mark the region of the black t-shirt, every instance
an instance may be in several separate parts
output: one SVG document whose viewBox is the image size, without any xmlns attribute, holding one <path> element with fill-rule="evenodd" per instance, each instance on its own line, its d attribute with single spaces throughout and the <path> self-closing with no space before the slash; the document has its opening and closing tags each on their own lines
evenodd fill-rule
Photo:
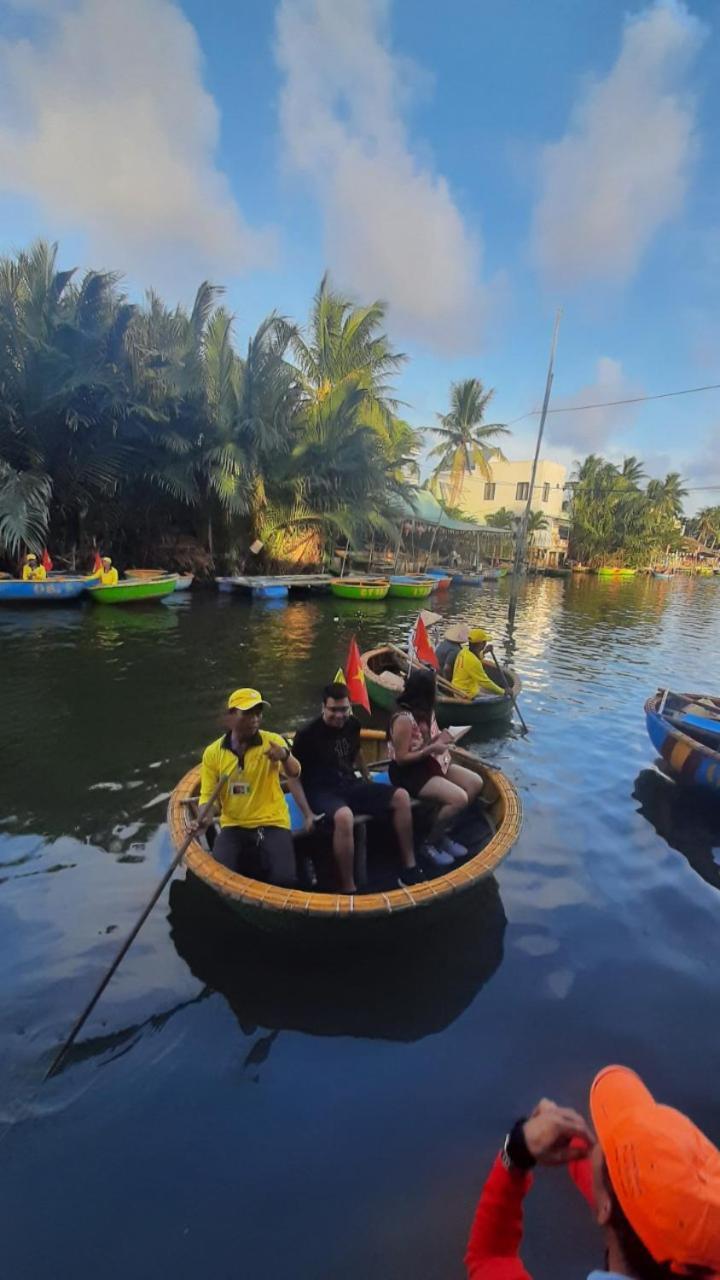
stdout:
<svg viewBox="0 0 720 1280">
<path fill-rule="evenodd" d="M 299 730 L 293 740 L 293 754 L 301 764 L 303 784 L 312 788 L 325 787 L 341 784 L 345 785 L 354 779 L 354 763 L 360 747 L 360 723 L 350 716 L 340 730 L 329 727 L 320 716 Z"/>
</svg>

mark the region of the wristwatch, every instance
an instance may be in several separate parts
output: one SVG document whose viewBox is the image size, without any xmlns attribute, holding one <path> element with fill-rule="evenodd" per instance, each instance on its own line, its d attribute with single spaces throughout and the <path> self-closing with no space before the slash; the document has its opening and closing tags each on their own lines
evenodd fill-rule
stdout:
<svg viewBox="0 0 720 1280">
<path fill-rule="evenodd" d="M 500 1154 L 503 1165 L 510 1172 L 528 1172 L 536 1165 L 536 1161 L 529 1151 L 525 1140 L 524 1129 L 527 1117 L 521 1117 L 514 1124 L 507 1135 Z"/>
</svg>

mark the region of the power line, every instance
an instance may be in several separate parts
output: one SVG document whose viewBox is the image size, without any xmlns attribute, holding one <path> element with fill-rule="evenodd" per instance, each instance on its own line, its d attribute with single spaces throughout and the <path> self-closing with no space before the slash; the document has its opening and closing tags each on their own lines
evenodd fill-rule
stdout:
<svg viewBox="0 0 720 1280">
<path fill-rule="evenodd" d="M 638 403 L 691 394 L 712 390 L 720 390 L 720 383 L 660 393 L 582 405 L 558 407 L 547 409 L 548 414 L 555 414 L 585 411 L 605 407 L 612 407 Z M 539 416 L 541 410 L 534 410 L 526 413 L 513 420 L 506 425 L 511 426 L 516 423 L 532 416 Z"/>
</svg>

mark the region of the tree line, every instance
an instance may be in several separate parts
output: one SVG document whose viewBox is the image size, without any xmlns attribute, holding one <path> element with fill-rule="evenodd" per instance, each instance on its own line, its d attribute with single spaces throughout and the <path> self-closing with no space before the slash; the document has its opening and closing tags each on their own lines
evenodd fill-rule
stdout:
<svg viewBox="0 0 720 1280">
<path fill-rule="evenodd" d="M 581 463 L 577 463 L 569 487 L 570 556 L 580 561 L 590 563 L 615 563 L 637 567 L 661 561 L 666 554 L 683 548 L 684 531 L 682 501 L 687 492 L 677 471 L 668 473 L 664 480 L 647 479 L 642 462 L 634 456 L 626 457 L 620 466 L 592 453 Z"/>
</svg>

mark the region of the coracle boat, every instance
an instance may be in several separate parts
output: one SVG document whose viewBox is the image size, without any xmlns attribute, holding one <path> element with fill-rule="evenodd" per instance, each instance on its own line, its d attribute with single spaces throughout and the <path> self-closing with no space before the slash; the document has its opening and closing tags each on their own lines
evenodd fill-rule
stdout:
<svg viewBox="0 0 720 1280">
<path fill-rule="evenodd" d="M 330 583 L 330 591 L 336 598 L 357 600 L 376 601 L 385 599 L 389 593 L 390 583 L 388 579 L 376 578 L 368 579 L 346 578 L 333 579 Z"/>
<path fill-rule="evenodd" d="M 673 577 L 673 573 L 657 570 L 652 570 L 652 576 L 657 579 L 662 579 L 667 580 Z"/>
<path fill-rule="evenodd" d="M 660 690 L 647 701 L 644 708 L 648 733 L 666 768 L 679 782 L 702 787 L 720 796 L 720 699 L 699 693 L 676 693 Z"/>
<path fill-rule="evenodd" d="M 466 586 L 482 586 L 483 582 L 483 573 L 477 574 L 462 574 L 456 581 L 459 585 Z"/>
<path fill-rule="evenodd" d="M 109 605 L 143 603 L 160 599 L 173 593 L 175 589 L 175 580 L 171 576 L 153 580 L 126 580 L 110 586 L 93 585 L 88 588 L 88 593 L 95 604 Z"/>
<path fill-rule="evenodd" d="M 305 942 L 361 938 L 364 932 L 397 935 L 397 931 L 454 914 L 467 901 L 470 891 L 494 872 L 513 847 L 521 827 L 521 804 L 516 789 L 502 773 L 457 747 L 452 749 L 454 759 L 483 776 L 487 808 L 474 818 L 477 837 L 464 839 L 470 852 L 467 858 L 444 874 L 411 886 L 397 887 L 397 871 L 391 872 L 385 886 L 373 891 L 375 880 L 373 868 L 376 859 L 381 860 L 388 845 L 388 829 L 377 823 L 381 838 L 373 843 L 373 822 L 367 826 L 367 859 L 371 891 L 352 895 L 298 888 L 290 889 L 251 879 L 221 866 L 197 838 L 193 839 L 184 858 L 187 871 L 215 891 L 220 898 L 248 923 Z M 176 849 L 187 839 L 197 812 L 200 771 L 198 764 L 181 779 L 171 794 L 168 810 L 170 834 Z M 362 752 L 373 779 L 387 782 L 385 734 L 376 730 L 362 730 Z M 301 835 L 302 820 L 291 798 L 287 800 L 299 855 L 317 858 L 310 844 L 322 837 Z"/>
<path fill-rule="evenodd" d="M 81 577 L 55 575 L 43 581 L 24 581 L 12 579 L 3 579 L 0 583 L 0 603 L 12 603 L 45 604 L 66 603 L 81 596 L 99 580 L 93 575 Z"/>
<path fill-rule="evenodd" d="M 598 576 L 605 577 L 620 577 L 627 578 L 636 576 L 636 569 L 632 568 L 619 567 L 615 566 L 602 566 L 597 570 Z"/>
<path fill-rule="evenodd" d="M 124 576 L 129 579 L 136 580 L 155 580 L 166 577 L 171 576 L 166 569 L 156 568 L 129 568 L 124 570 Z"/>
<path fill-rule="evenodd" d="M 452 725 L 468 725 L 478 726 L 509 719 L 512 714 L 512 699 L 503 695 L 493 695 L 474 701 L 444 693 L 438 693 L 436 703 L 436 718 L 441 729 Z M 387 710 L 394 710 L 397 696 L 403 688 L 404 678 L 400 659 L 390 646 L 384 646 L 362 654 L 361 660 L 368 692 L 373 703 Z M 487 674 L 500 686 L 507 681 L 516 697 L 521 689 L 520 677 L 508 668 L 502 667 L 502 674 L 494 663 L 483 662 Z"/>
<path fill-rule="evenodd" d="M 435 587 L 435 581 L 423 576 L 409 576 L 395 575 L 390 578 L 388 596 L 393 597 L 416 599 L 426 599 Z"/>
<path fill-rule="evenodd" d="M 184 592 L 191 589 L 194 579 L 194 574 L 174 574 L 175 586 L 175 592 Z"/>
<path fill-rule="evenodd" d="M 483 570 L 483 575 L 486 581 L 495 581 L 507 576 L 507 569 L 504 567 L 488 567 Z"/>
</svg>

